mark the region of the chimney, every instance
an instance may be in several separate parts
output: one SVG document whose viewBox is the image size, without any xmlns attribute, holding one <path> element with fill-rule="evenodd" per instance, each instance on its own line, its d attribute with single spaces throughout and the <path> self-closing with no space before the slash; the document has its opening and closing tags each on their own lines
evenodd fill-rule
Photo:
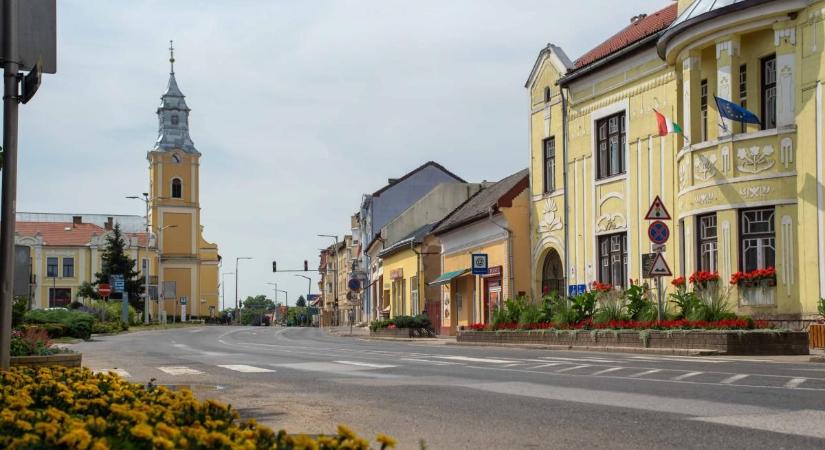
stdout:
<svg viewBox="0 0 825 450">
<path fill-rule="evenodd" d="M 82 216 L 73 216 L 72 221 L 73 226 L 82 224 Z"/>
<path fill-rule="evenodd" d="M 396 178 L 389 178 L 388 180 L 388 184 L 392 184 L 397 182 L 399 180 Z"/>
<path fill-rule="evenodd" d="M 632 24 L 637 22 L 647 17 L 647 14 L 643 13 L 636 16 L 631 17 L 630 21 L 631 23 Z"/>
<path fill-rule="evenodd" d="M 108 216 L 107 221 L 104 225 L 105 230 L 112 230 L 113 228 L 113 217 L 109 217 Z"/>
</svg>

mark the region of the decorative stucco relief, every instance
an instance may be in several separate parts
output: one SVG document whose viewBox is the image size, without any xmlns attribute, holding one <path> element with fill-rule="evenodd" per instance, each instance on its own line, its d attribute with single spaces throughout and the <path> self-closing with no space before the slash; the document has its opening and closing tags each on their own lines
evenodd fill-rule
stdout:
<svg viewBox="0 0 825 450">
<path fill-rule="evenodd" d="M 721 173 L 726 174 L 731 171 L 731 165 L 730 148 L 727 146 L 723 146 L 720 152 L 721 154 Z"/>
<path fill-rule="evenodd" d="M 743 198 L 750 199 L 766 196 L 772 191 L 772 187 L 765 185 L 760 185 L 758 186 L 753 186 L 747 187 L 740 189 L 740 193 Z"/>
<path fill-rule="evenodd" d="M 716 173 L 716 169 L 715 164 L 717 160 L 717 156 L 714 153 L 707 156 L 703 155 L 698 155 L 694 163 L 696 171 L 694 173 L 694 178 L 701 181 L 706 181 L 712 178 Z"/>
<path fill-rule="evenodd" d="M 626 220 L 622 214 L 608 214 L 610 213 L 602 215 L 597 222 L 597 227 L 599 231 L 605 231 L 623 228 L 627 227 L 626 226 Z"/>
<path fill-rule="evenodd" d="M 716 197 L 715 193 L 710 192 L 712 193 L 707 193 L 697 194 L 695 197 L 695 203 L 699 205 L 705 205 L 709 204 L 714 201 Z"/>
<path fill-rule="evenodd" d="M 689 161 L 689 157 L 687 154 L 679 164 L 678 174 L 679 186 L 680 190 L 684 190 L 687 186 L 688 183 L 690 166 Z"/>
<path fill-rule="evenodd" d="M 772 145 L 767 145 L 761 148 L 758 146 L 753 146 L 749 148 L 739 148 L 737 151 L 738 164 L 737 165 L 738 170 L 742 172 L 756 174 L 770 169 L 776 163 L 771 157 L 774 153 L 774 149 Z"/>
<path fill-rule="evenodd" d="M 780 161 L 784 166 L 787 169 L 794 159 L 793 148 L 793 142 L 791 138 L 785 137 L 780 143 Z"/>
<path fill-rule="evenodd" d="M 562 229 L 562 221 L 557 213 L 558 209 L 554 200 L 547 198 L 545 201 L 545 208 L 539 226 L 539 231 L 545 233 L 555 231 Z"/>
</svg>

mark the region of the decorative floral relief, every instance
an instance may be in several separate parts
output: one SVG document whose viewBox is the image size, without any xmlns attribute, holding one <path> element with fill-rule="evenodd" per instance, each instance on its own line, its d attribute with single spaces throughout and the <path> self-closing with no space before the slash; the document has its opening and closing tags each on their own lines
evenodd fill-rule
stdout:
<svg viewBox="0 0 825 450">
<path fill-rule="evenodd" d="M 784 138 L 780 143 L 780 162 L 785 165 L 783 166 L 787 169 L 794 159 L 793 148 L 793 141 L 789 138 Z"/>
<path fill-rule="evenodd" d="M 688 172 L 690 167 L 689 160 L 688 156 L 685 156 L 679 165 L 678 173 L 679 185 L 680 190 L 684 190 L 686 188 L 688 180 Z"/>
<path fill-rule="evenodd" d="M 763 185 L 758 186 L 753 186 L 747 187 L 740 189 L 740 193 L 743 198 L 751 199 L 765 196 L 769 194 L 772 190 L 771 186 Z"/>
<path fill-rule="evenodd" d="M 561 221 L 557 213 L 558 209 L 554 200 L 547 198 L 549 199 L 545 199 L 545 209 L 539 225 L 540 232 L 550 232 L 559 230 L 563 227 Z"/>
<path fill-rule="evenodd" d="M 702 193 L 704 194 L 700 194 L 696 195 L 695 199 L 695 203 L 700 205 L 704 205 L 708 204 L 712 202 L 716 199 L 716 195 L 713 193 Z"/>
<path fill-rule="evenodd" d="M 756 174 L 770 169 L 776 162 L 770 157 L 774 152 L 774 148 L 770 145 L 766 145 L 765 147 L 753 146 L 748 149 L 740 147 L 737 151 L 738 164 L 737 165 L 738 170 L 742 172 Z"/>
<path fill-rule="evenodd" d="M 715 165 L 717 158 L 715 154 L 711 154 L 707 156 L 703 155 L 698 156 L 695 162 L 695 167 L 696 171 L 694 174 L 695 178 L 702 181 L 706 181 L 713 177 L 716 173 L 716 169 Z"/>
<path fill-rule="evenodd" d="M 625 218 L 620 214 L 612 214 L 608 213 L 600 217 L 597 223 L 599 231 L 606 231 L 619 228 L 624 228 L 626 224 Z"/>
<path fill-rule="evenodd" d="M 731 170 L 731 166 L 730 149 L 728 146 L 723 146 L 721 150 L 721 171 L 723 174 L 727 173 Z"/>
</svg>

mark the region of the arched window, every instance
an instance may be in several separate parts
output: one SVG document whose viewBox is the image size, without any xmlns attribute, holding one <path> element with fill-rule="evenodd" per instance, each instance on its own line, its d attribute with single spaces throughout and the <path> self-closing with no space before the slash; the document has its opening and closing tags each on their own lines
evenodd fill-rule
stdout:
<svg viewBox="0 0 825 450">
<path fill-rule="evenodd" d="M 550 87 L 545 87 L 544 92 L 544 102 L 546 103 L 550 102 L 552 95 Z"/>
<path fill-rule="evenodd" d="M 566 295 L 565 288 L 564 272 L 562 267 L 562 263 L 559 255 L 557 251 L 551 249 L 545 257 L 542 272 L 542 295 L 555 294 L 562 296 Z"/>
<path fill-rule="evenodd" d="M 172 178 L 171 191 L 171 197 L 174 198 L 182 198 L 182 183 L 180 179 L 178 178 L 174 178 L 173 180 Z"/>
</svg>

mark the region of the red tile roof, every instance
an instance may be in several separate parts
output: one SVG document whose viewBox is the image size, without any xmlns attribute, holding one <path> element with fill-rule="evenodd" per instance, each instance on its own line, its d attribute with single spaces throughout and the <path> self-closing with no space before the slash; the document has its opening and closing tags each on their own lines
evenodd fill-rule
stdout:
<svg viewBox="0 0 825 450">
<path fill-rule="evenodd" d="M 18 235 L 34 237 L 38 233 L 41 235 L 46 246 L 85 246 L 89 244 L 93 235 L 103 235 L 107 231 L 98 225 L 85 223 L 73 224 L 70 222 L 27 222 L 17 221 L 15 230 Z M 146 233 L 124 233 L 125 236 L 137 236 L 139 246 L 144 246 L 146 242 Z"/>
<path fill-rule="evenodd" d="M 677 3 L 673 4 L 632 23 L 622 30 L 597 46 L 576 60 L 574 64 L 575 69 L 580 69 L 606 57 L 660 31 L 668 27 L 677 18 Z"/>
</svg>

